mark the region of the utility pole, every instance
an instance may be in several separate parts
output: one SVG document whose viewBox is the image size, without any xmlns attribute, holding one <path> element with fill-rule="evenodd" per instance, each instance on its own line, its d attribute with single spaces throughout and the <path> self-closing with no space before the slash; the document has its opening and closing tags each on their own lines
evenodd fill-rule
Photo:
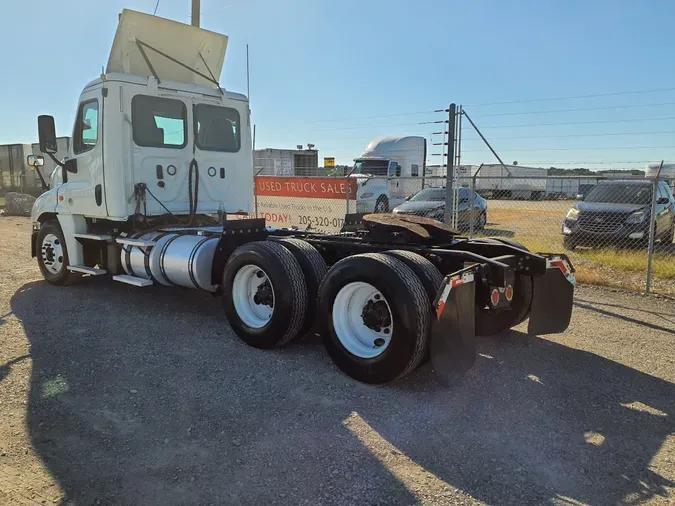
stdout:
<svg viewBox="0 0 675 506">
<path fill-rule="evenodd" d="M 192 0 L 191 21 L 191 25 L 194 26 L 199 27 L 200 25 L 200 0 Z"/>
<path fill-rule="evenodd" d="M 445 205 L 444 222 L 450 226 L 453 220 L 454 198 L 453 180 L 454 172 L 455 148 L 455 135 L 456 113 L 456 106 L 453 102 L 448 109 L 449 114 L 448 121 L 447 149 L 446 172 L 446 192 Z"/>
</svg>

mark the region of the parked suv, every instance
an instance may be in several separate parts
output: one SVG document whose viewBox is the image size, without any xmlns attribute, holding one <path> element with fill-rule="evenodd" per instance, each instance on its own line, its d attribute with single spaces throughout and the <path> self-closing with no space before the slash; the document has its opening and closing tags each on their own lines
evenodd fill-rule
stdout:
<svg viewBox="0 0 675 506">
<path fill-rule="evenodd" d="M 655 220 L 650 218 L 653 186 L 653 182 L 648 180 L 611 180 L 601 182 L 587 194 L 584 199 L 569 210 L 564 220 L 562 230 L 564 246 L 571 250 L 578 246 L 604 246 L 611 245 L 618 246 L 645 245 L 649 237 L 649 222 L 655 222 L 655 238 L 663 243 L 672 244 L 675 230 L 675 200 L 666 182 L 659 182 L 656 204 Z"/>
</svg>

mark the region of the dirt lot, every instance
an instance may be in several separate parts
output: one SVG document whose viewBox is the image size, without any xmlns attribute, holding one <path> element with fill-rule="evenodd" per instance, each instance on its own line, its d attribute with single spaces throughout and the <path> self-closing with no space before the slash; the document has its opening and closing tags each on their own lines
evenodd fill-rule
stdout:
<svg viewBox="0 0 675 506">
<path fill-rule="evenodd" d="M 29 221 L 21 218 L 0 218 L 0 504 L 187 504 L 394 504 L 672 504 L 675 499 L 675 311 L 674 302 L 594 288 L 579 288 L 572 326 L 565 334 L 540 339 L 515 331 L 503 338 L 480 339 L 478 363 L 458 388 L 442 390 L 427 365 L 402 382 L 380 388 L 356 383 L 339 372 L 315 340 L 267 353 L 247 347 L 232 334 L 223 318 L 219 299 L 195 292 L 160 288 L 138 289 L 100 279 L 88 279 L 64 290 L 42 283 L 35 263 L 29 257 Z"/>
</svg>

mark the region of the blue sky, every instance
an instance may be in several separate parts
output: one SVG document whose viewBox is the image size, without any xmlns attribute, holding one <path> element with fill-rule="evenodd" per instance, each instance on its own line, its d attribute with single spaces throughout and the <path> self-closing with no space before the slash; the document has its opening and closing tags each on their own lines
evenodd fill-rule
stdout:
<svg viewBox="0 0 675 506">
<path fill-rule="evenodd" d="M 311 142 L 317 146 L 320 156 L 336 156 L 338 163 L 349 163 L 375 135 L 428 135 L 441 128 L 417 123 L 444 119 L 443 115 L 426 112 L 445 107 L 450 102 L 462 103 L 506 162 L 540 166 L 643 167 L 643 160 L 675 160 L 675 44 L 672 30 L 675 2 L 667 0 L 520 1 L 380 0 L 202 0 L 202 27 L 229 35 L 230 41 L 221 81 L 229 90 L 246 92 L 245 47 L 249 43 L 251 60 L 251 105 L 257 129 L 256 147 L 290 147 Z M 0 81 L 0 143 L 36 141 L 36 115 L 54 114 L 59 135 L 70 135 L 76 103 L 83 85 L 99 75 L 106 62 L 119 14 L 124 7 L 152 13 L 156 0 L 107 0 L 92 7 L 92 1 L 23 0 L 4 3 L 3 17 L 17 22 L 3 25 L 0 42 L 3 72 Z M 468 163 L 493 162 L 492 156 L 465 124 L 464 161 Z M 189 23 L 190 0 L 160 0 L 157 15 Z M 536 100 L 645 90 L 662 91 L 560 100 Z"/>
</svg>

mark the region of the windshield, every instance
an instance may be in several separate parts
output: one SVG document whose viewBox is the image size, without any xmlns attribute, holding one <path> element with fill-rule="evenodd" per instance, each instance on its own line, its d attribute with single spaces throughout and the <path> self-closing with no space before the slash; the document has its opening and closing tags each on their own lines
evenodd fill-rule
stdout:
<svg viewBox="0 0 675 506">
<path fill-rule="evenodd" d="M 353 174 L 367 174 L 377 176 L 387 176 L 388 172 L 388 160 L 358 160 L 355 162 Z"/>
<path fill-rule="evenodd" d="M 650 203 L 652 194 L 651 187 L 647 185 L 627 184 L 613 184 L 609 185 L 599 185 L 589 192 L 584 201 L 586 202 L 605 203 L 628 204 L 640 204 L 644 205 Z"/>
<path fill-rule="evenodd" d="M 412 196 L 409 200 L 415 202 L 419 201 L 436 202 L 441 202 L 445 200 L 445 196 L 446 190 L 442 188 L 437 189 L 425 189 Z"/>
</svg>

